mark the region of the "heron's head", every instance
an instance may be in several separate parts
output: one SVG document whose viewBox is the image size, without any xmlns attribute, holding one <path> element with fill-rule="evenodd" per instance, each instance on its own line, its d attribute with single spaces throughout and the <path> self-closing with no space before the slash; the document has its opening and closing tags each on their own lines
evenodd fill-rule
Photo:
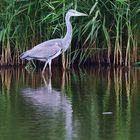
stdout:
<svg viewBox="0 0 140 140">
<path fill-rule="evenodd" d="M 89 16 L 87 14 L 76 11 L 76 10 L 71 9 L 67 12 L 69 15 L 70 16 Z"/>
</svg>

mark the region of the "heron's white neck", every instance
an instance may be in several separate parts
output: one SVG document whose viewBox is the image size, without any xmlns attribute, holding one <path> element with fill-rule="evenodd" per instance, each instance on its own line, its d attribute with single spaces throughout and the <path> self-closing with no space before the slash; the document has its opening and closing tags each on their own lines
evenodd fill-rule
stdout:
<svg viewBox="0 0 140 140">
<path fill-rule="evenodd" d="M 70 17 L 71 17 L 67 12 L 65 19 L 66 25 L 66 29 L 67 27 L 65 38 L 64 36 L 63 41 L 64 45 L 63 43 L 64 49 L 63 47 L 64 51 L 66 51 L 70 44 L 72 39 L 72 26 L 70 21 Z"/>
</svg>

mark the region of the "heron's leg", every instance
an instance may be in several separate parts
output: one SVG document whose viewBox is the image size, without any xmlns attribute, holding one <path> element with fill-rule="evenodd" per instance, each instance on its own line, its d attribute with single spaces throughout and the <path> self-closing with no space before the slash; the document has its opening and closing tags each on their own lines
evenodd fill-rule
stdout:
<svg viewBox="0 0 140 140">
<path fill-rule="evenodd" d="M 53 60 L 50 60 L 49 63 L 49 74 L 50 78 L 52 74 L 51 71 L 51 61 Z"/>
<path fill-rule="evenodd" d="M 47 88 L 47 83 L 45 78 L 43 74 L 42 73 L 42 77 L 45 85 Z"/>
<path fill-rule="evenodd" d="M 51 91 L 52 89 L 51 79 L 51 75 L 49 75 L 48 84 L 48 90 Z"/>
<path fill-rule="evenodd" d="M 42 71 L 42 74 L 44 74 L 45 69 L 47 65 L 48 61 L 47 60 Z"/>
<path fill-rule="evenodd" d="M 46 80 L 43 74 L 42 77 L 45 85 L 49 92 L 50 91 L 52 90 L 51 79 L 51 77 L 49 75 L 48 79 L 49 77 L 48 82 Z"/>
</svg>

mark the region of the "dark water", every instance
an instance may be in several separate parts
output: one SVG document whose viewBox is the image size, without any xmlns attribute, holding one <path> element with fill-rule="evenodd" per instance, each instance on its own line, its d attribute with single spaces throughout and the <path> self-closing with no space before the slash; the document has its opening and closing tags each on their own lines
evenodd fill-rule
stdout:
<svg viewBox="0 0 140 140">
<path fill-rule="evenodd" d="M 57 68 L 53 71 L 53 75 L 51 79 L 48 77 L 46 72 L 44 78 L 39 70 L 29 74 L 27 71 L 21 69 L 19 70 L 15 69 L 3 70 L 0 71 L 0 83 L 1 87 L 0 92 L 0 140 L 139 140 L 140 138 L 140 69 L 129 69 L 131 70 L 118 69 L 112 70 L 104 68 L 100 69 L 94 69 L 88 70 L 88 69 L 64 72 L 60 72 Z"/>
</svg>

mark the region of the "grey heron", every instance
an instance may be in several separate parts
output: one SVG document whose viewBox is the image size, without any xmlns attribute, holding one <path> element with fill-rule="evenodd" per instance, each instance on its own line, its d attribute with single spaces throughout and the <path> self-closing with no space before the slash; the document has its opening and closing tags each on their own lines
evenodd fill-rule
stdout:
<svg viewBox="0 0 140 140">
<path fill-rule="evenodd" d="M 44 69 L 43 67 L 42 73 L 44 73 L 45 69 L 48 63 L 49 65 L 49 71 L 51 75 L 51 65 L 52 59 L 53 59 L 60 55 L 61 53 L 66 51 L 70 44 L 72 39 L 72 26 L 70 20 L 71 17 L 74 16 L 87 16 L 87 14 L 82 13 L 72 9 L 71 9 L 66 13 L 65 20 L 66 24 L 66 28 L 67 30 L 65 35 L 64 38 L 52 39 L 41 43 L 37 45 L 31 49 L 26 51 L 27 52 L 23 52 L 20 56 L 21 59 L 32 60 L 36 60 L 45 61 Z"/>
</svg>

